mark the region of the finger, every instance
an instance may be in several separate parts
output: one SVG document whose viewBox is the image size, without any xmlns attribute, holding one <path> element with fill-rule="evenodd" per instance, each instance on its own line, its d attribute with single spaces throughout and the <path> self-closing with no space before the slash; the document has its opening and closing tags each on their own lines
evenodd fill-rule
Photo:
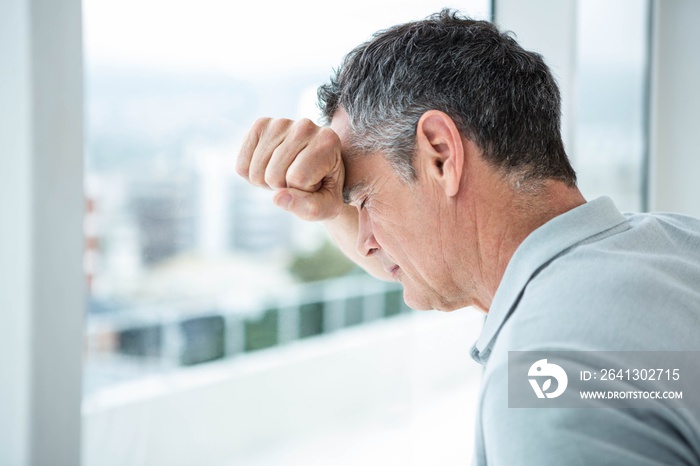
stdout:
<svg viewBox="0 0 700 466">
<path fill-rule="evenodd" d="M 265 172 L 268 166 L 272 154 L 287 136 L 293 121 L 286 119 L 272 119 L 264 127 L 253 152 L 248 172 L 248 179 L 253 185 L 261 187 L 269 187 L 265 181 Z"/>
<path fill-rule="evenodd" d="M 264 128 L 268 124 L 271 119 L 269 118 L 259 118 L 253 125 L 246 135 L 241 146 L 238 157 L 237 157 L 235 169 L 237 174 L 248 180 L 249 170 L 254 151 Z"/>
<path fill-rule="evenodd" d="M 328 128 L 319 128 L 318 133 L 296 157 L 286 171 L 286 186 L 310 192 L 315 192 L 338 166 L 342 161 L 340 154 L 340 142 L 337 134 Z"/>
<path fill-rule="evenodd" d="M 316 136 L 320 128 L 309 120 L 299 120 L 292 125 L 288 132 L 286 137 L 277 147 L 272 153 L 267 165 L 264 176 L 265 183 L 272 188 L 282 188 L 287 187 L 286 175 L 291 165 L 300 154 Z"/>
<path fill-rule="evenodd" d="M 330 190 L 323 188 L 316 192 L 312 193 L 292 188 L 280 189 L 273 198 L 273 202 L 280 207 L 292 213 L 303 220 L 312 221 L 328 220 L 337 217 L 341 212 L 343 205 L 342 198 L 340 198 Z"/>
</svg>

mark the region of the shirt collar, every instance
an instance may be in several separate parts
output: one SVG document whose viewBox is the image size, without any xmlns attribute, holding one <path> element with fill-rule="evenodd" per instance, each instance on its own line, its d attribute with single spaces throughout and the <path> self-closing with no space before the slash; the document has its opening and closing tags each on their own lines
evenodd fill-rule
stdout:
<svg viewBox="0 0 700 466">
<path fill-rule="evenodd" d="M 565 250 L 595 235 L 615 227 L 627 221 L 609 197 L 601 197 L 577 207 L 556 217 L 535 230 L 521 243 L 510 260 L 488 313 L 480 336 L 471 350 L 472 358 L 482 364 L 486 363 L 496 338 L 502 326 L 515 308 L 525 287 L 535 272 Z"/>
</svg>

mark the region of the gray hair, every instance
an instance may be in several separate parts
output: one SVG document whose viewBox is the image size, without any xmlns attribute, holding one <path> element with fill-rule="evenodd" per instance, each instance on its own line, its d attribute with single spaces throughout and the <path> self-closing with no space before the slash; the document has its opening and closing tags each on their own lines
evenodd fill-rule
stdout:
<svg viewBox="0 0 700 466">
<path fill-rule="evenodd" d="M 463 18 L 456 12 L 446 9 L 423 20 L 402 24 L 380 32 L 350 52 L 329 81 L 318 89 L 319 106 L 328 124 L 336 110 L 343 107 L 349 118 L 353 150 L 365 154 L 381 151 L 405 181 L 416 180 L 413 160 L 417 122 L 427 110 L 441 110 L 450 116 L 463 136 L 475 142 L 489 162 L 509 176 L 515 175 L 524 180 L 559 179 L 572 186 L 576 184 L 576 175 L 567 158 L 560 133 L 560 96 L 556 82 L 540 55 L 525 50 L 507 33 L 501 33 L 492 23 Z"/>
</svg>

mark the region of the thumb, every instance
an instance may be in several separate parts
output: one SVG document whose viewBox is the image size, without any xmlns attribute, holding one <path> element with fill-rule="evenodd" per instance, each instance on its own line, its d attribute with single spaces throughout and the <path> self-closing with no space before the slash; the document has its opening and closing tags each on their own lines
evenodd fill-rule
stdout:
<svg viewBox="0 0 700 466">
<path fill-rule="evenodd" d="M 312 221 L 328 220 L 336 217 L 342 211 L 343 199 L 328 189 L 323 187 L 315 192 L 308 192 L 292 188 L 284 188 L 277 191 L 272 199 L 275 205 L 292 213 L 303 220 Z"/>
</svg>

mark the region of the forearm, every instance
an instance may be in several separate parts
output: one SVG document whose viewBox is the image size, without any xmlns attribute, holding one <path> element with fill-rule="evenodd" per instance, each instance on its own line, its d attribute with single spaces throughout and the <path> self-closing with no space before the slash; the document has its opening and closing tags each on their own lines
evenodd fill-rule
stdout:
<svg viewBox="0 0 700 466">
<path fill-rule="evenodd" d="M 348 205 L 344 205 L 340 215 L 333 219 L 329 220 L 323 222 L 339 249 L 351 260 L 375 277 L 387 281 L 391 281 L 390 275 L 386 273 L 377 259 L 371 256 L 363 256 L 358 253 L 356 244 L 358 233 L 358 213 L 356 208 Z"/>
</svg>

